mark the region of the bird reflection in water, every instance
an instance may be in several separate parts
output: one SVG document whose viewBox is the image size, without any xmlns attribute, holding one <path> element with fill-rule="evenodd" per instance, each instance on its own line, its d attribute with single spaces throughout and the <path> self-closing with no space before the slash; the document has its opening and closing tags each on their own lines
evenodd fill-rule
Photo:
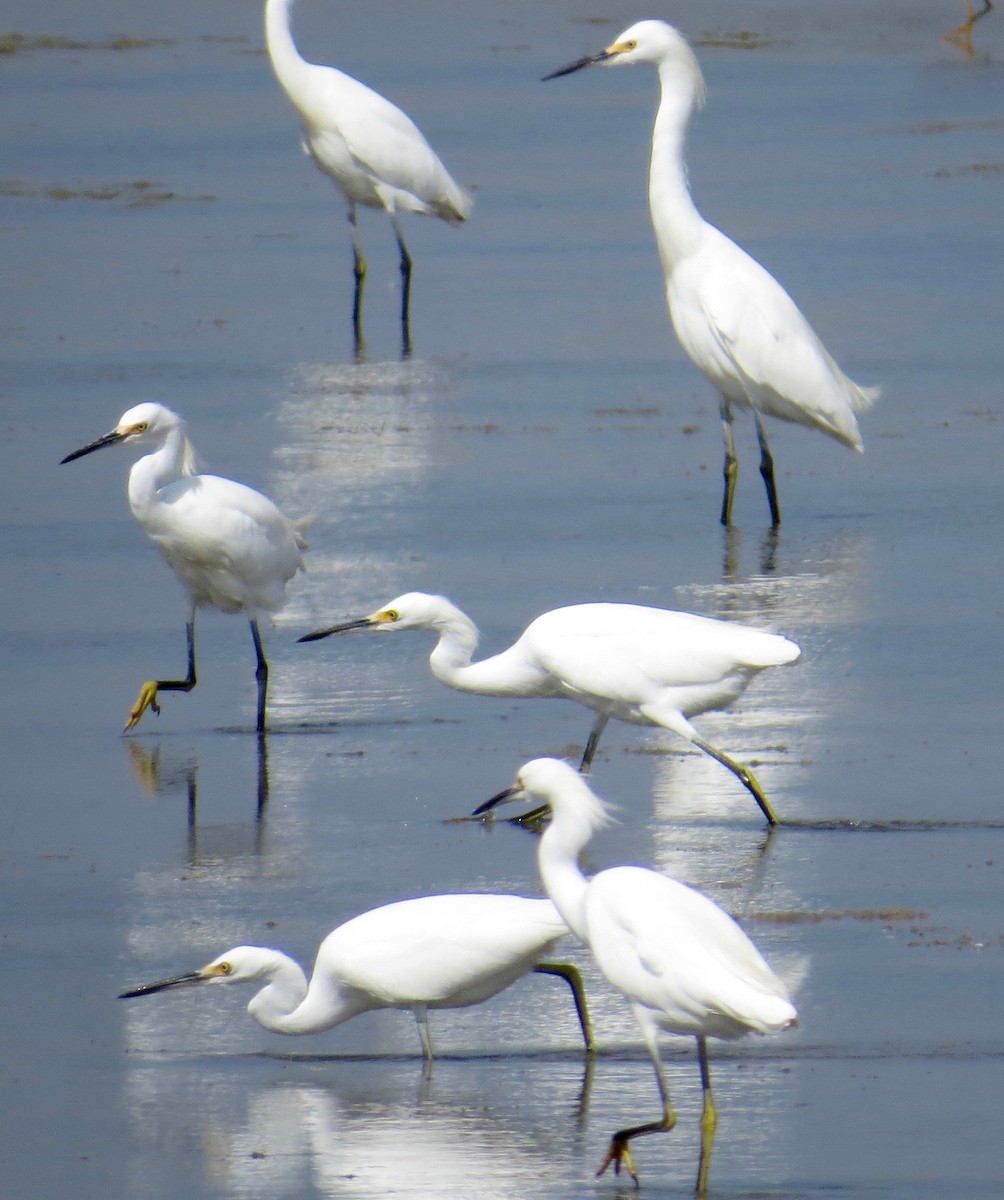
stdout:
<svg viewBox="0 0 1004 1200">
<path fill-rule="evenodd" d="M 282 1069 L 302 1078 L 248 1091 L 246 1076 L 184 1094 L 184 1103 L 163 1071 L 137 1073 L 134 1113 L 149 1113 L 151 1103 L 163 1117 L 156 1134 L 147 1120 L 139 1133 L 150 1149 L 145 1178 L 155 1180 L 165 1140 L 200 1148 L 204 1178 L 214 1193 L 272 1200 L 295 1196 L 346 1197 L 415 1196 L 470 1197 L 474 1179 L 479 1200 L 508 1200 L 515 1195 L 542 1195 L 566 1184 L 575 1156 L 583 1151 L 577 1130 L 584 1122 L 589 1072 L 579 1060 L 536 1058 L 514 1062 L 507 1058 L 487 1060 L 474 1072 L 463 1062 L 439 1084 L 423 1082 L 418 1097 L 408 1099 L 407 1079 L 414 1076 L 414 1063 L 326 1064 L 324 1085 L 303 1077 L 313 1068 L 296 1058 Z"/>
<path fill-rule="evenodd" d="M 136 740 L 124 741 L 133 775 L 144 795 L 161 797 L 183 792 L 187 801 L 187 823 L 190 861 L 194 864 L 200 855 L 200 828 L 198 820 L 200 759 L 193 755 L 164 753 L 159 742 L 149 745 Z M 251 852 L 256 855 L 261 854 L 265 815 L 269 799 L 269 766 L 267 737 L 261 735 L 254 740 L 256 745 L 253 842 Z M 247 846 L 241 846 L 240 853 L 247 853 Z"/>
</svg>

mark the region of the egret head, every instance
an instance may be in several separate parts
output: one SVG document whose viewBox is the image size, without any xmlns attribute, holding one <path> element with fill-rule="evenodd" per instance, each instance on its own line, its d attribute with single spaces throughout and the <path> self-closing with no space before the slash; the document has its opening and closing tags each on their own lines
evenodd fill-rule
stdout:
<svg viewBox="0 0 1004 1200">
<path fill-rule="evenodd" d="M 645 20 L 628 27 L 604 50 L 595 55 L 587 56 L 549 74 L 543 78 L 547 80 L 570 74 L 589 66 L 645 65 L 679 67 L 699 81 L 699 93 L 703 96 L 703 81 L 696 57 L 683 35 L 672 26 L 662 20 Z"/>
<path fill-rule="evenodd" d="M 573 814 L 592 832 L 610 824 L 613 820 L 609 807 L 592 792 L 584 776 L 567 762 L 554 758 L 546 757 L 529 761 L 519 771 L 514 785 L 497 794 L 476 809 L 474 815 L 483 815 L 498 805 L 513 801 L 530 801 L 548 805 L 556 817 L 563 813 Z"/>
<path fill-rule="evenodd" d="M 119 998 L 130 998 L 152 994 L 165 990 L 205 983 L 217 983 L 221 982 L 238 983 L 264 980 L 269 977 L 269 969 L 275 959 L 275 952 L 261 947 L 241 946 L 228 951 L 200 969 L 134 988 L 120 994 Z"/>
<path fill-rule="evenodd" d="M 184 431 L 184 421 L 180 416 L 164 406 L 154 402 L 144 402 L 128 410 L 120 419 L 115 428 L 102 437 L 64 457 L 61 462 L 65 464 L 106 446 L 123 443 L 160 446 L 174 430 Z"/>
<path fill-rule="evenodd" d="M 303 636 L 297 641 L 306 642 L 357 629 L 372 629 L 380 631 L 412 629 L 436 629 L 445 618 L 456 616 L 457 610 L 445 597 L 419 592 L 410 592 L 395 598 L 370 615 L 338 624 Z"/>
</svg>

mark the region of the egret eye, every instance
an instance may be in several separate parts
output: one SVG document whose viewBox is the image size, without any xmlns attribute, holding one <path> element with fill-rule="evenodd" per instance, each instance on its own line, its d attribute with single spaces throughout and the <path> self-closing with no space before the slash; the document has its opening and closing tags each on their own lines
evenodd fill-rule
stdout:
<svg viewBox="0 0 1004 1200">
<path fill-rule="evenodd" d="M 632 39 L 625 42 L 625 49 L 628 51 L 633 51 L 637 45 L 637 40 Z"/>
<path fill-rule="evenodd" d="M 227 976 L 233 973 L 234 968 L 232 963 L 228 962 L 222 962 L 216 967 L 217 972 L 221 975 Z"/>
<path fill-rule="evenodd" d="M 391 609 L 386 611 L 385 615 L 388 621 L 395 622 L 400 619 L 399 611 Z"/>
<path fill-rule="evenodd" d="M 132 432 L 139 433 L 145 431 L 148 427 L 148 422 L 144 421 L 136 424 L 133 428 Z"/>
</svg>

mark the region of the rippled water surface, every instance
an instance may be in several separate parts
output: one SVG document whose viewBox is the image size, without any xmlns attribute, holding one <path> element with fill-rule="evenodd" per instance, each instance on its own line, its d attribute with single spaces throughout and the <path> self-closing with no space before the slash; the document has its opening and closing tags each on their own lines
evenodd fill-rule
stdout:
<svg viewBox="0 0 1004 1200">
<path fill-rule="evenodd" d="M 611 724 L 593 770 L 595 789 L 619 806 L 619 821 L 590 847 L 590 867 L 641 862 L 698 885 L 740 917 L 768 959 L 797 986 L 798 1030 L 713 1051 L 720 1124 L 710 1180 L 713 1195 L 938 1200 L 999 1196 L 1004 1171 L 997 1111 L 1004 1084 L 1004 863 L 1001 548 L 1004 15 L 977 24 L 971 53 L 941 37 L 965 15 L 962 2 L 676 4 L 671 12 L 569 4 L 298 3 L 294 27 L 305 54 L 346 68 L 408 108 L 477 205 L 464 229 L 412 219 L 414 356 L 398 358 L 396 249 L 386 219 L 361 214 L 370 268 L 364 361 L 351 355 L 349 238 L 335 191 L 298 152 L 296 125 L 264 58 L 257 2 L 157 5 L 11 0 L 3 22 L 26 37 L 0 58 L 4 89 L 0 216 L 4 285 L 0 539 L 5 781 L 0 842 L 2 1020 L 0 1174 L 10 1196 L 95 1198 L 605 1196 L 624 1183 L 592 1177 L 613 1128 L 657 1116 L 656 1086 L 630 1013 L 569 940 L 567 956 L 585 965 L 602 1052 L 588 1072 L 563 984 L 532 976 L 481 1008 L 432 1015 L 439 1060 L 424 1080 L 412 1017 L 386 1011 L 302 1040 L 266 1034 L 243 1012 L 246 990 L 173 993 L 122 1003 L 123 988 L 197 967 L 236 943 L 277 944 L 307 963 L 326 931 L 365 907 L 438 890 L 538 892 L 533 838 L 508 826 L 446 823 L 507 784 L 528 757 L 580 752 L 591 718 L 576 705 L 460 696 L 430 678 L 426 635 L 295 643 L 310 628 L 366 613 L 406 589 L 445 592 L 478 620 L 485 653 L 503 648 L 537 612 L 576 600 L 609 599 L 678 607 L 777 629 L 803 646 L 798 666 L 763 674 L 732 712 L 699 718 L 701 733 L 755 768 L 788 827 L 768 839 L 749 797 L 723 768 L 665 733 Z M 863 422 L 864 458 L 798 428 L 772 427 L 785 524 L 770 536 L 750 425 L 737 423 L 741 468 L 734 530 L 718 526 L 721 442 L 716 400 L 669 333 L 644 188 L 656 80 L 650 71 L 589 72 L 543 85 L 538 78 L 648 15 L 668 15 L 698 44 L 710 96 L 690 135 L 691 181 L 699 206 L 782 278 L 848 372 L 885 393 Z M 203 462 L 311 518 L 309 565 L 267 638 L 273 683 L 270 736 L 255 740 L 253 657 L 244 622 L 210 613 L 200 620 L 200 686 L 119 736 L 140 680 L 183 667 L 183 595 L 125 505 L 126 451 L 57 464 L 147 397 L 183 412 Z M 692 1043 L 667 1039 L 666 1059 L 681 1122 L 635 1150 L 646 1196 L 693 1192 L 701 1094 Z"/>
</svg>

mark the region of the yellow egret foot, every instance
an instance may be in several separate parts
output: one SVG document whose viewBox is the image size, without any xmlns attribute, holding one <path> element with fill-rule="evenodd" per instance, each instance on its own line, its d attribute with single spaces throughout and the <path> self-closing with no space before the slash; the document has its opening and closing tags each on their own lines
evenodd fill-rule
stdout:
<svg viewBox="0 0 1004 1200">
<path fill-rule="evenodd" d="M 158 716 L 161 708 L 157 702 L 158 680 L 148 680 L 142 686 L 122 732 L 128 731 L 137 725 L 142 716 L 149 707 Z"/>
<path fill-rule="evenodd" d="M 615 1174 L 620 1174 L 622 1168 L 629 1174 L 637 1187 L 639 1183 L 639 1178 L 630 1152 L 629 1143 L 632 1138 L 671 1130 L 676 1125 L 676 1116 L 667 1102 L 662 1120 L 618 1131 L 613 1135 L 607 1155 L 596 1172 L 596 1177 L 602 1176 L 609 1166 L 613 1164 Z"/>
<path fill-rule="evenodd" d="M 757 778 L 750 769 L 727 755 L 703 739 L 695 737 L 692 743 L 698 748 L 730 770 L 754 798 L 771 827 L 776 826 L 779 822 L 777 817 Z"/>
<path fill-rule="evenodd" d="M 122 732 L 126 732 L 135 727 L 148 708 L 152 709 L 155 714 L 159 715 L 160 707 L 157 701 L 158 690 L 191 691 L 196 685 L 194 615 L 194 610 L 186 624 L 186 638 L 188 665 L 188 673 L 184 680 L 148 680 L 142 686 Z"/>
<path fill-rule="evenodd" d="M 945 40 L 957 43 L 968 49 L 972 50 L 972 30 L 975 23 L 990 12 L 993 7 L 992 0 L 984 0 L 983 7 L 979 10 L 974 10 L 970 0 L 966 0 L 967 19 L 954 29 L 945 35 Z"/>
</svg>

